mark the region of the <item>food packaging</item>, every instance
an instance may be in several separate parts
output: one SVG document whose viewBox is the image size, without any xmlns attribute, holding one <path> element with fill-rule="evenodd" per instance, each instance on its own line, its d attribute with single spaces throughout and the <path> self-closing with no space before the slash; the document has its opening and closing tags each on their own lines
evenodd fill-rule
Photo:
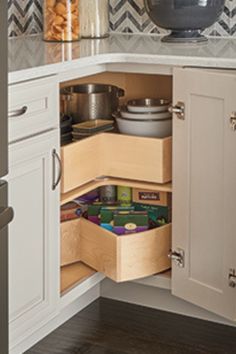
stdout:
<svg viewBox="0 0 236 354">
<path fill-rule="evenodd" d="M 106 185 L 108 186 L 103 186 L 99 188 L 99 196 L 100 202 L 109 204 L 113 204 L 116 202 L 117 198 L 117 187 L 113 185 Z"/>
<path fill-rule="evenodd" d="M 139 203 L 143 203 L 153 205 L 166 206 L 171 207 L 171 201 L 172 197 L 171 193 L 160 191 L 152 191 L 150 190 L 133 188 L 132 193 L 132 198 L 133 202 Z"/>
<path fill-rule="evenodd" d="M 101 221 L 101 209 L 104 208 L 109 208 L 112 206 L 109 204 L 105 204 L 100 202 L 96 202 L 88 206 L 87 217 L 89 221 L 90 221 L 98 225 L 100 225 Z M 112 207 L 118 207 L 118 205 L 117 204 L 113 204 Z"/>
<path fill-rule="evenodd" d="M 130 206 L 132 202 L 132 188 L 124 186 L 118 186 L 117 189 L 117 196 L 118 202 L 119 202 L 121 206 Z"/>
<path fill-rule="evenodd" d="M 109 223 L 112 221 L 114 217 L 114 213 L 117 212 L 124 214 L 126 213 L 130 213 L 131 211 L 135 211 L 135 207 L 134 206 L 126 207 L 117 206 L 113 206 L 111 207 L 102 207 L 101 210 L 101 214 L 100 212 L 101 218 L 101 223 Z"/>
<path fill-rule="evenodd" d="M 67 203 L 61 207 L 60 216 L 61 223 L 62 222 L 72 220 L 77 218 L 80 217 L 82 212 L 80 207 L 77 203 L 73 202 L 68 202 L 70 203 Z"/>
<path fill-rule="evenodd" d="M 149 223 L 149 228 L 151 229 L 162 226 L 170 222 L 169 208 L 168 207 L 160 206 L 149 205 L 137 203 L 133 203 L 134 207 L 135 207 L 135 211 L 145 211 L 148 213 Z"/>
<path fill-rule="evenodd" d="M 123 214 L 122 212 L 118 212 L 114 214 L 114 223 L 113 232 L 118 235 L 124 235 L 141 232 L 148 230 L 149 226 L 149 222 L 148 213 L 144 211 L 145 212 L 131 212 L 127 214 Z"/>
</svg>

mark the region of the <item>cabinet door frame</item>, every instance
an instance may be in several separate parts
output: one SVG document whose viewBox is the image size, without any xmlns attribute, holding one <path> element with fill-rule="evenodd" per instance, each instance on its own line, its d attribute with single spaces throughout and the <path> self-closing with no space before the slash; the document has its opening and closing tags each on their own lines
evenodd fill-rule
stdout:
<svg viewBox="0 0 236 354">
<path fill-rule="evenodd" d="M 32 166 L 39 164 L 43 164 L 42 173 L 44 194 L 43 196 L 45 225 L 44 226 L 44 270 L 43 288 L 44 298 L 37 302 L 30 308 L 30 307 L 23 313 L 10 320 L 10 347 L 12 348 L 18 345 L 34 332 L 45 324 L 58 313 L 58 305 L 60 297 L 60 273 L 59 258 L 60 254 L 59 241 L 59 211 L 60 187 L 53 191 L 52 186 L 53 166 L 52 153 L 55 148 L 59 151 L 59 132 L 56 130 L 10 145 L 9 150 L 9 167 L 10 167 L 8 179 L 9 183 L 9 190 L 11 185 L 11 179 L 18 173 L 20 173 L 21 167 Z"/>
<path fill-rule="evenodd" d="M 228 278 L 230 268 L 236 269 L 236 259 L 235 255 L 236 245 L 235 235 L 236 231 L 236 219 L 232 212 L 235 208 L 236 193 L 234 188 L 236 177 L 236 162 L 234 165 L 236 146 L 236 134 L 230 126 L 230 118 L 232 111 L 236 110 L 235 98 L 236 86 L 236 71 L 211 70 L 187 68 L 183 69 L 174 69 L 174 92 L 173 103 L 184 102 L 185 106 L 185 120 L 180 120 L 174 114 L 173 151 L 173 217 L 172 250 L 184 250 L 184 267 L 180 268 L 173 260 L 172 265 L 172 293 L 177 296 L 231 320 L 236 320 L 236 290 L 230 287 Z M 221 209 L 217 202 L 215 209 L 222 211 L 222 229 L 223 238 L 218 232 L 214 234 L 218 251 L 214 247 L 214 242 L 212 242 L 212 248 L 203 250 L 204 247 L 198 245 L 197 235 L 201 238 L 207 228 L 206 219 L 202 218 L 203 212 L 199 211 L 200 219 L 203 223 L 198 226 L 196 218 L 196 205 L 199 206 L 199 200 L 206 201 L 205 205 L 210 204 L 205 197 L 211 200 L 222 200 L 223 205 Z M 208 178 L 212 174 L 207 164 L 205 155 L 215 157 L 212 164 L 214 171 L 220 166 L 215 155 L 214 148 L 219 150 L 222 161 L 222 167 L 212 180 L 212 187 Z M 216 253 L 220 254 L 219 261 L 219 267 L 221 275 L 215 274 L 207 257 L 218 265 Z M 216 122 L 212 112 L 209 99 L 222 111 L 216 111 Z M 193 245 L 204 251 L 199 256 L 199 268 L 197 264 L 197 256 Z M 216 213 L 212 205 L 212 210 L 209 210 L 210 220 L 216 220 Z M 209 266 L 205 268 L 206 276 L 201 276 L 204 270 L 198 271 L 205 262 Z M 218 188 L 221 199 L 215 197 L 216 184 L 222 186 Z M 203 137 L 199 139 L 199 154 L 196 145 L 196 136 L 201 136 L 201 131 Z M 202 162 L 207 171 L 197 171 L 196 166 L 200 167 Z M 209 232 L 205 234 L 209 246 L 209 241 L 212 237 Z M 206 135 L 212 138 L 208 147 L 206 143 Z M 209 188 L 204 183 L 204 173 L 207 173 L 206 183 Z M 197 195 L 201 193 L 207 192 L 202 198 Z M 202 102 L 202 106 L 197 107 L 196 102 Z M 204 116 L 204 110 L 209 109 L 209 113 Z M 213 227 L 208 227 L 208 230 L 217 230 Z M 195 122 L 198 118 L 202 126 Z M 210 120 L 216 124 L 209 125 Z M 217 140 L 222 145 L 217 146 Z M 201 228 L 205 222 L 206 228 Z M 206 150 L 204 155 L 203 144 Z M 207 195 L 209 189 L 212 193 Z M 206 119 L 204 124 L 202 117 Z M 210 153 L 207 149 L 211 149 Z"/>
</svg>

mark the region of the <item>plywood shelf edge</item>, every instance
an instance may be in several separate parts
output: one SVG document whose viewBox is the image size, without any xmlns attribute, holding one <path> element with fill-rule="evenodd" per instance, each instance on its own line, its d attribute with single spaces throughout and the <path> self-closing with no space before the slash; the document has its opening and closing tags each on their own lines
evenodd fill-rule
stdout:
<svg viewBox="0 0 236 354">
<path fill-rule="evenodd" d="M 127 186 L 134 188 L 138 188 L 152 190 L 168 192 L 172 192 L 172 183 L 160 184 L 144 182 L 118 178 L 106 177 L 108 178 L 99 178 L 93 181 L 87 183 L 67 193 L 61 194 L 61 205 L 62 205 L 82 195 L 87 193 L 92 190 L 102 186 L 108 185 Z"/>
</svg>

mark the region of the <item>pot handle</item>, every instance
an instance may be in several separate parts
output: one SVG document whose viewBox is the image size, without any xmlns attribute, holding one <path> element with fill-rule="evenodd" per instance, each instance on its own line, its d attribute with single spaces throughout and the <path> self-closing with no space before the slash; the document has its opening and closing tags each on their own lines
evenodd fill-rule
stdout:
<svg viewBox="0 0 236 354">
<path fill-rule="evenodd" d="M 62 89 L 60 93 L 60 95 L 61 99 L 65 101 L 69 101 L 71 100 L 73 96 L 73 92 L 72 92 L 65 88 L 66 89 Z"/>
<path fill-rule="evenodd" d="M 117 97 L 123 97 L 125 94 L 125 90 L 124 90 L 120 88 L 118 88 L 117 95 Z"/>
</svg>

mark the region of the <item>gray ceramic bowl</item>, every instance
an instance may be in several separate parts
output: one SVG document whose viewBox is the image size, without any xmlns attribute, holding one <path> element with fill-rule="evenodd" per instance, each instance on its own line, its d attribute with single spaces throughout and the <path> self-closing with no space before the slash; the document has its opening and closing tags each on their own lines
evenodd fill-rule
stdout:
<svg viewBox="0 0 236 354">
<path fill-rule="evenodd" d="M 144 0 L 145 7 L 148 14 L 154 23 L 160 27 L 171 30 L 173 32 L 168 36 L 164 37 L 162 41 L 169 42 L 195 42 L 206 41 L 207 39 L 199 33 L 200 31 L 210 26 L 216 22 L 224 10 L 225 0 Z"/>
</svg>

